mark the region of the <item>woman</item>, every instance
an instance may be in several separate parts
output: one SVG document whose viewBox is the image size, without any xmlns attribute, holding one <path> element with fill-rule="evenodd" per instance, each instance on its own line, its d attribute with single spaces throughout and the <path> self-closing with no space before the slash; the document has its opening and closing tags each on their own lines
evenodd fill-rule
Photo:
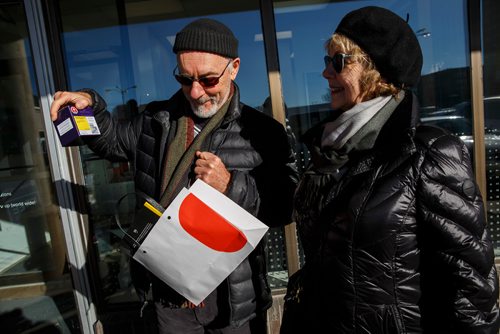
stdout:
<svg viewBox="0 0 500 334">
<path fill-rule="evenodd" d="M 323 75 L 328 81 L 331 93 L 332 118 L 309 130 L 304 137 L 312 156 L 312 163 L 303 176 L 295 196 L 295 219 L 305 254 L 306 265 L 302 271 L 303 287 L 299 299 L 302 306 L 302 327 L 289 327 L 285 320 L 290 318 L 286 313 L 281 333 L 498 333 L 499 315 L 497 303 L 498 283 L 492 246 L 486 226 L 483 203 L 475 181 L 467 148 L 459 139 L 438 128 L 418 125 L 418 110 L 416 98 L 409 89 L 415 86 L 420 77 L 422 54 L 416 37 L 409 25 L 397 15 L 383 8 L 366 7 L 354 11 L 345 16 L 326 45 L 325 68 Z"/>
</svg>

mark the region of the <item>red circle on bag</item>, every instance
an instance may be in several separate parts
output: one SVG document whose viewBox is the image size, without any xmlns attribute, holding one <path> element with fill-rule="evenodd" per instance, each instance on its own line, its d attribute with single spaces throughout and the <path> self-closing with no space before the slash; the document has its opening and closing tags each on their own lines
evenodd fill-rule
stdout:
<svg viewBox="0 0 500 334">
<path fill-rule="evenodd" d="M 247 242 L 246 236 L 238 229 L 231 224 L 224 218 L 208 206 L 193 194 L 188 194 L 184 199 L 179 208 L 179 216 L 180 224 L 184 229 L 187 232 L 196 239 L 208 247 L 221 252 L 235 252 L 240 250 Z"/>
</svg>

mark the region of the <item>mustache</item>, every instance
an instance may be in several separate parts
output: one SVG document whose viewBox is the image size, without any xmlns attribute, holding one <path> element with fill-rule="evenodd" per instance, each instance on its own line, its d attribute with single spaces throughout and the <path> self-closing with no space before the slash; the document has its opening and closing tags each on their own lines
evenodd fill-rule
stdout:
<svg viewBox="0 0 500 334">
<path fill-rule="evenodd" d="M 215 102 L 216 99 L 214 97 L 204 96 L 206 97 L 201 97 L 193 101 L 196 103 L 200 105 L 202 105 L 209 101 Z"/>
</svg>

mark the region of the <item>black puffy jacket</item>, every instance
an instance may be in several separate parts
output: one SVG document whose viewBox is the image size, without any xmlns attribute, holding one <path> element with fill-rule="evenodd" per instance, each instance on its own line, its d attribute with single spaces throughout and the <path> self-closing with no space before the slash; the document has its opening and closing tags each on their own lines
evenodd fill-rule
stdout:
<svg viewBox="0 0 500 334">
<path fill-rule="evenodd" d="M 497 334 L 499 325 L 498 296 L 498 281 L 495 269 L 493 249 L 486 225 L 483 203 L 474 179 L 468 149 L 459 139 L 438 128 L 417 125 L 417 109 L 411 94 L 403 100 L 382 128 L 372 149 L 350 154 L 348 163 L 340 173 L 311 166 L 299 184 L 295 200 L 296 210 L 294 214 L 306 257 L 305 300 L 309 310 L 304 333 L 480 333 Z M 310 130 L 306 137 L 311 148 L 317 144 L 322 132 L 322 124 Z"/>
<path fill-rule="evenodd" d="M 220 126 L 209 135 L 202 146 L 202 150 L 211 152 L 219 156 L 231 174 L 231 179 L 226 195 L 249 212 L 271 227 L 286 225 L 290 220 L 293 193 L 297 180 L 297 173 L 293 156 L 284 127 L 274 119 L 239 102 L 239 88 L 233 83 L 234 92 L 227 112 Z M 117 123 L 106 110 L 106 106 L 101 97 L 91 90 L 83 90 L 93 95 L 95 116 L 102 135 L 86 141 L 90 148 L 102 157 L 112 160 L 124 160 L 132 162 L 134 169 L 135 188 L 159 201 L 163 161 L 173 131 L 183 108 L 190 108 L 181 90 L 168 100 L 149 103 L 144 112 L 129 123 Z M 264 245 L 260 245 L 233 272 L 222 284 L 226 284 L 228 288 L 222 290 L 227 293 L 228 305 L 221 309 L 227 309 L 227 321 L 237 327 L 254 317 L 256 311 L 262 311 L 270 307 L 272 301 L 266 277 L 266 264 Z M 153 297 L 161 299 L 175 305 L 180 305 L 185 299 L 153 276 Z M 141 267 L 132 261 L 132 276 L 134 284 L 139 291 L 147 290 L 148 282 L 141 272 Z"/>
</svg>

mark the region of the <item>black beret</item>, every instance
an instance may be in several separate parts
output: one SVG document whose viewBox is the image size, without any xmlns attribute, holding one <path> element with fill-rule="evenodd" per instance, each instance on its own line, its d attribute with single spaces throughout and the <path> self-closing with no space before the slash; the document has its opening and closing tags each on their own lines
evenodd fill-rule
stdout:
<svg viewBox="0 0 500 334">
<path fill-rule="evenodd" d="M 344 35 L 353 41 L 365 51 L 373 61 L 377 69 L 381 74 L 383 78 L 398 87 L 408 87 L 415 86 L 418 82 L 421 72 L 423 60 L 422 53 L 419 43 L 415 34 L 409 25 L 399 16 L 389 10 L 383 8 L 372 6 L 368 6 L 353 11 L 349 13 L 342 19 L 335 32 Z"/>
<path fill-rule="evenodd" d="M 200 51 L 212 53 L 231 58 L 238 58 L 238 41 L 230 29 L 220 22 L 206 18 L 201 18 L 190 23 L 177 33 L 173 48 L 173 52 L 176 54 L 181 51 Z"/>
</svg>

